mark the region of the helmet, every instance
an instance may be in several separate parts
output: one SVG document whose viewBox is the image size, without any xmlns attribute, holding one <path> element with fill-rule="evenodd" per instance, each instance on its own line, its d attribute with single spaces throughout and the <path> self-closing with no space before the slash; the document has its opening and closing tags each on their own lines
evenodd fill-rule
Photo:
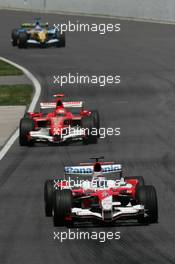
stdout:
<svg viewBox="0 0 175 264">
<path fill-rule="evenodd" d="M 63 105 L 62 100 L 58 99 L 56 103 L 56 107 L 63 107 Z"/>
<path fill-rule="evenodd" d="M 37 20 L 35 24 L 35 28 L 36 30 L 40 30 L 41 29 L 40 22 Z"/>
<path fill-rule="evenodd" d="M 98 162 L 97 161 L 94 165 L 94 172 L 101 172 L 102 171 L 101 164 Z"/>
<path fill-rule="evenodd" d="M 55 111 L 55 115 L 59 117 L 63 117 L 66 116 L 66 110 L 65 109 L 61 107 L 57 107 Z"/>
</svg>

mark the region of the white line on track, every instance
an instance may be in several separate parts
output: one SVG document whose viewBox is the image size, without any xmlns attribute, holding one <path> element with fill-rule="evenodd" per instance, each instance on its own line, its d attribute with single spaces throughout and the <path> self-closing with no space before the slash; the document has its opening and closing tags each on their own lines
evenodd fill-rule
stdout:
<svg viewBox="0 0 175 264">
<path fill-rule="evenodd" d="M 0 57 L 0 61 L 1 60 L 8 63 L 21 70 L 31 81 L 32 82 L 35 89 L 35 92 L 31 103 L 28 109 L 29 113 L 30 112 L 34 111 L 36 105 L 39 99 L 41 92 L 41 86 L 39 82 L 34 75 L 25 68 L 3 57 Z M 0 161 L 1 161 L 11 147 L 18 137 L 19 135 L 19 129 L 17 129 L 7 142 L 0 151 Z"/>
</svg>

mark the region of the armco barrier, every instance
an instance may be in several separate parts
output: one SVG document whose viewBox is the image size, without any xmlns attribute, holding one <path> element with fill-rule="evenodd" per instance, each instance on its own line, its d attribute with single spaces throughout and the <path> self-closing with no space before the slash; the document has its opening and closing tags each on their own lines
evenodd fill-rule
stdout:
<svg viewBox="0 0 175 264">
<path fill-rule="evenodd" d="M 171 22 L 175 22 L 175 0 L 12 0 L 0 0 L 0 8 L 4 8 L 17 9 L 38 11 L 53 12 L 62 12 L 79 13 L 92 14 L 105 15 L 130 18 L 141 19 L 164 21 Z"/>
</svg>

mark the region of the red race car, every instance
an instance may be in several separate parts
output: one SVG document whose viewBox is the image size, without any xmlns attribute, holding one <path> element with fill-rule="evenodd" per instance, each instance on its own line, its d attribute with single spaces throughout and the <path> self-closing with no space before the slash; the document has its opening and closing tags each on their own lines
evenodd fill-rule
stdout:
<svg viewBox="0 0 175 264">
<path fill-rule="evenodd" d="M 26 113 L 24 117 L 20 121 L 20 127 L 19 142 L 21 146 L 30 146 L 34 144 L 34 142 L 45 142 L 60 143 L 73 141 L 78 140 L 82 140 L 84 144 L 97 143 L 99 135 L 100 121 L 99 114 L 97 110 L 89 111 L 84 109 L 83 102 L 79 101 L 63 102 L 61 97 L 65 96 L 62 94 L 55 95 L 56 99 L 54 102 L 44 103 L 40 103 L 41 111 L 39 112 L 30 112 Z"/>
<path fill-rule="evenodd" d="M 97 162 L 93 163 L 87 163 L 76 166 L 69 166 L 65 167 L 65 176 L 63 179 L 53 180 L 47 180 L 44 185 L 45 216 L 53 216 L 54 226 L 60 226 L 75 223 L 73 222 L 85 221 L 107 223 L 114 223 L 120 220 L 135 219 L 140 223 L 156 223 L 158 220 L 158 210 L 156 190 L 152 185 L 145 185 L 144 180 L 142 176 L 136 176 L 124 177 L 122 174 L 122 165 L 112 162 L 99 162 L 99 158 L 95 158 Z"/>
</svg>

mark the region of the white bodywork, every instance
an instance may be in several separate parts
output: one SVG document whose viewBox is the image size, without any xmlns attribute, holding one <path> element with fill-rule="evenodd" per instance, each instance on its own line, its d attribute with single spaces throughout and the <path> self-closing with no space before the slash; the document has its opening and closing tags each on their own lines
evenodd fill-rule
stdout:
<svg viewBox="0 0 175 264">
<path fill-rule="evenodd" d="M 66 166 L 65 169 L 65 173 L 68 174 L 91 174 L 93 173 L 93 169 L 94 169 L 93 165 L 90 165 L 89 164 L 82 166 L 83 165 L 75 166 Z M 122 169 L 122 165 L 120 164 L 102 164 L 101 166 L 103 175 L 105 173 L 107 173 L 120 172 Z"/>
<path fill-rule="evenodd" d="M 68 102 L 63 102 L 63 106 L 66 108 L 76 108 L 83 107 L 83 101 L 70 101 Z M 52 109 L 56 108 L 56 102 L 41 102 L 40 104 L 40 108 L 43 109 Z"/>
<path fill-rule="evenodd" d="M 130 216 L 144 214 L 144 216 L 148 216 L 147 215 L 145 212 L 144 206 L 142 205 L 137 205 L 133 206 L 129 205 L 125 207 L 122 207 L 118 205 L 115 206 L 115 203 L 110 203 L 112 204 L 107 206 L 109 207 L 103 208 L 102 213 L 94 212 L 88 209 L 76 208 L 72 208 L 72 214 L 78 217 L 87 218 L 97 218 L 103 220 L 105 220 L 105 211 L 110 213 L 111 217 L 112 218 L 108 220 L 115 220 L 121 216 L 123 216 L 127 215 L 128 217 Z M 111 207 L 114 206 L 114 210 L 109 209 L 107 208 Z"/>
<path fill-rule="evenodd" d="M 42 128 L 37 131 L 31 131 L 29 134 L 32 139 L 34 139 L 39 142 L 40 141 L 56 142 L 54 136 L 51 136 L 49 133 L 49 128 Z M 73 128 L 68 131 L 70 132 L 66 135 L 62 134 L 58 141 L 59 142 L 64 142 L 68 140 L 68 139 L 77 140 L 82 140 L 82 138 L 84 134 L 84 129 L 83 129 L 80 127 L 75 127 L 73 130 Z"/>
<path fill-rule="evenodd" d="M 26 43 L 31 44 L 35 44 L 39 45 L 42 44 L 38 41 L 31 39 L 30 39 L 26 41 L 28 42 Z M 60 41 L 57 39 L 50 39 L 52 40 L 48 40 L 45 44 L 52 44 L 57 43 Z"/>
</svg>

